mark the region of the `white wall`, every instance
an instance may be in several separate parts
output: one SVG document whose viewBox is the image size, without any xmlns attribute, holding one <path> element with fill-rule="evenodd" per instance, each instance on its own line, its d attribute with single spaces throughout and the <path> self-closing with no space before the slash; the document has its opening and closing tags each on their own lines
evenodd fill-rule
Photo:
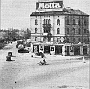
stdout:
<svg viewBox="0 0 90 89">
<path fill-rule="evenodd" d="M 38 30 L 37 33 L 43 33 L 43 20 L 46 19 L 50 19 L 51 20 L 50 24 L 51 22 L 51 34 L 54 36 L 65 36 L 65 16 L 61 16 L 63 15 L 59 16 L 60 17 L 56 16 L 52 17 L 54 16 L 39 16 L 35 17 L 37 16 L 32 16 L 30 19 L 30 21 L 31 33 L 35 33 L 35 28 L 39 29 Z M 60 25 L 57 25 L 57 19 L 60 19 Z M 60 34 L 57 34 L 57 28 L 60 28 Z M 35 25 L 35 19 L 39 20 L 38 21 L 38 25 Z"/>
</svg>

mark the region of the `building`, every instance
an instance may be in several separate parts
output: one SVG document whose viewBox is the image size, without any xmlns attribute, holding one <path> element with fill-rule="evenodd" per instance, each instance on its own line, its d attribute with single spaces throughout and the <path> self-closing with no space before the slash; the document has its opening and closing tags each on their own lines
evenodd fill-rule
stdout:
<svg viewBox="0 0 90 89">
<path fill-rule="evenodd" d="M 30 18 L 31 38 L 33 41 L 40 42 L 39 44 L 43 45 L 43 51 L 46 53 L 51 53 L 49 52 L 53 49 L 55 53 L 55 54 L 68 55 L 87 55 L 89 52 L 89 15 L 79 10 L 75 10 L 70 8 L 70 7 L 65 8 L 63 4 L 63 1 L 57 0 L 58 1 L 52 0 L 47 0 L 43 1 L 40 1 L 36 2 L 36 11 L 31 13 Z M 39 48 L 41 47 L 37 47 L 39 52 Z"/>
</svg>

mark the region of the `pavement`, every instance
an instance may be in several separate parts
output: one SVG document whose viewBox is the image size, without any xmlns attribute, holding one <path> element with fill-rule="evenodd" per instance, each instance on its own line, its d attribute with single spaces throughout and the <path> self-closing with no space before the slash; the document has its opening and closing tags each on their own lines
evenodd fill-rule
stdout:
<svg viewBox="0 0 90 89">
<path fill-rule="evenodd" d="M 85 60 L 86 63 L 83 62 L 82 57 L 83 56 L 69 56 L 51 55 L 45 54 L 46 58 L 45 58 L 47 62 L 50 65 L 43 66 L 39 66 L 37 63 L 42 60 L 44 59 L 42 58 L 37 56 L 32 58 L 31 55 L 33 54 L 29 53 L 18 53 L 18 50 L 16 48 L 16 42 L 11 43 L 6 46 L 3 50 L 0 50 L 0 84 L 0 89 L 89 89 L 89 60 Z M 7 62 L 6 59 L 7 53 L 11 51 L 15 57 L 11 57 L 13 58 L 11 59 L 16 61 Z"/>
</svg>

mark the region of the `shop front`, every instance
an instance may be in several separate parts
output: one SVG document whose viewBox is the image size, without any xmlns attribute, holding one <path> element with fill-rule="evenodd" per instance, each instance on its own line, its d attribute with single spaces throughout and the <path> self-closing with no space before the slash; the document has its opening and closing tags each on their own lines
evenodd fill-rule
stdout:
<svg viewBox="0 0 90 89">
<path fill-rule="evenodd" d="M 57 54 L 62 55 L 62 45 L 55 45 L 55 54 L 57 55 L 59 55 Z"/>
<path fill-rule="evenodd" d="M 45 45 L 44 48 L 44 53 L 50 53 L 50 45 Z"/>
<path fill-rule="evenodd" d="M 83 55 L 87 55 L 87 46 L 83 46 Z"/>
<path fill-rule="evenodd" d="M 80 55 L 80 46 L 74 46 L 74 55 Z"/>
<path fill-rule="evenodd" d="M 34 44 L 33 47 L 33 52 L 36 53 L 42 51 L 44 53 L 50 54 L 53 55 L 60 55 L 67 56 L 80 55 L 87 55 L 88 53 L 88 49 L 86 45 L 85 46 L 79 45 L 74 45 L 60 44 L 62 45 L 58 44 L 53 44 L 55 45 L 49 44 Z"/>
<path fill-rule="evenodd" d="M 33 45 L 33 52 L 35 53 L 39 53 L 39 45 Z"/>
</svg>

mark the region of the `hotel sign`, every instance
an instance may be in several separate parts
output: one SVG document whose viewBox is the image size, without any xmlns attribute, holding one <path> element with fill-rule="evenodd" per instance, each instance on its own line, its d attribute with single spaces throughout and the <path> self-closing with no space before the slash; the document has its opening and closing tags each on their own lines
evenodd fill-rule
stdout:
<svg viewBox="0 0 90 89">
<path fill-rule="evenodd" d="M 63 1 L 57 1 L 55 2 L 37 2 L 36 5 L 36 9 L 58 9 L 63 7 Z"/>
</svg>

